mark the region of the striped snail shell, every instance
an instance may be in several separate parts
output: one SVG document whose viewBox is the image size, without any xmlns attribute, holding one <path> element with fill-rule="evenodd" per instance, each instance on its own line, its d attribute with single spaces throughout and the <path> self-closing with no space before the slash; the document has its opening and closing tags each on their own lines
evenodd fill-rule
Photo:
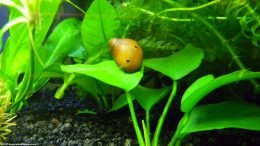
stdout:
<svg viewBox="0 0 260 146">
<path fill-rule="evenodd" d="M 142 64 L 143 57 L 143 53 L 142 49 L 136 41 L 128 38 L 121 39 L 117 38 L 113 38 L 109 40 L 109 43 L 113 58 L 119 67 L 123 69 L 124 71 L 129 72 L 134 72 L 139 70 Z"/>
</svg>

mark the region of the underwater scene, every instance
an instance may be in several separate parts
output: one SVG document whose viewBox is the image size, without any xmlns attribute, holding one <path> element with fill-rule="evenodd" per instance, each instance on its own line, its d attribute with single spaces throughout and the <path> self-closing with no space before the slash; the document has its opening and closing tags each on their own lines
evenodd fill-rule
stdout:
<svg viewBox="0 0 260 146">
<path fill-rule="evenodd" d="M 260 0 L 0 0 L 0 145 L 43 146 L 260 146 Z"/>
</svg>

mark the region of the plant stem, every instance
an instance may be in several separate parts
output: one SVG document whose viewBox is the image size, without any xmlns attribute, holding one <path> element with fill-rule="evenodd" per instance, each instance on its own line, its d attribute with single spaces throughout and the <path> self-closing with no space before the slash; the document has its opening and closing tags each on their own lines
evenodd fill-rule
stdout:
<svg viewBox="0 0 260 146">
<path fill-rule="evenodd" d="M 168 145 L 169 146 L 181 146 L 182 139 L 186 136 L 185 135 L 181 135 L 181 133 L 180 133 L 182 129 L 186 124 L 188 120 L 189 116 L 189 113 L 185 113 L 181 120 L 180 120 L 175 132 L 174 133 L 174 134 L 171 140 Z"/>
<path fill-rule="evenodd" d="M 151 145 L 150 142 L 150 138 L 151 134 L 150 129 L 150 112 L 148 109 L 146 112 L 146 120 L 147 134 L 148 132 L 147 138 L 147 142 L 149 142 L 149 146 Z"/>
<path fill-rule="evenodd" d="M 177 7 L 179 8 L 174 8 L 166 9 L 156 14 L 160 15 L 164 13 L 170 12 L 181 11 L 193 11 L 201 9 L 207 7 L 211 5 L 213 5 L 221 1 L 219 0 L 216 0 L 209 2 L 205 4 L 195 7 L 187 8 L 183 8 Z"/>
<path fill-rule="evenodd" d="M 160 16 L 153 12 L 145 9 L 140 8 L 136 8 L 137 10 L 143 13 L 147 14 L 151 16 L 156 16 L 156 17 L 161 19 L 164 20 L 178 22 L 187 22 L 194 21 L 194 19 L 184 18 L 185 19 L 177 18 L 173 18 L 164 16 Z"/>
<path fill-rule="evenodd" d="M 177 81 L 175 80 L 174 79 L 173 84 L 172 91 L 166 104 L 163 111 L 162 115 L 161 115 L 157 125 L 153 139 L 153 141 L 152 145 L 154 146 L 158 146 L 158 144 L 159 140 L 162 127 L 166 117 L 169 109 L 171 105 L 175 95 L 176 95 L 177 89 Z"/>
<path fill-rule="evenodd" d="M 133 123 L 136 134 L 138 141 L 138 142 L 140 146 L 145 146 L 144 140 L 140 129 L 138 125 L 137 119 L 135 114 L 134 107 L 133 105 L 131 96 L 129 92 L 127 91 L 125 91 L 129 107 L 131 116 Z"/>
<path fill-rule="evenodd" d="M 64 79 L 64 83 L 62 85 L 55 94 L 55 98 L 60 99 L 62 98 L 66 89 L 71 83 L 75 78 L 76 77 L 75 73 L 71 73 L 67 79 Z"/>
<path fill-rule="evenodd" d="M 65 0 L 66 2 L 70 4 L 78 10 L 84 14 L 85 14 L 85 11 L 72 2 L 69 0 Z"/>
</svg>

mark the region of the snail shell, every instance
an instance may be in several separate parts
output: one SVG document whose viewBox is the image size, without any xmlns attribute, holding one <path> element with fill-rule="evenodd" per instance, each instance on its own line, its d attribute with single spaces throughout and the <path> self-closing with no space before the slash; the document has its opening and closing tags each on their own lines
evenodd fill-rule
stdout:
<svg viewBox="0 0 260 146">
<path fill-rule="evenodd" d="M 113 59 L 114 59 L 118 66 L 120 66 L 124 71 L 129 72 L 134 72 L 140 69 L 141 65 L 142 65 L 143 53 L 142 49 L 135 40 L 130 39 L 126 38 L 122 39 L 117 38 L 113 38 L 111 39 L 110 39 L 109 43 L 111 50 Z"/>
</svg>

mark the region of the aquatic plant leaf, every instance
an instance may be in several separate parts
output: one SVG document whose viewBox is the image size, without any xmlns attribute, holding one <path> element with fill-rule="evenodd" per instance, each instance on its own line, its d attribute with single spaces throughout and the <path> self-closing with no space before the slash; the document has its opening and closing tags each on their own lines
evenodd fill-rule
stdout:
<svg viewBox="0 0 260 146">
<path fill-rule="evenodd" d="M 24 71 L 29 61 L 29 51 L 30 49 L 28 33 L 28 29 L 26 24 L 19 24 L 14 26 L 9 29 L 10 35 L 10 36 L 7 41 L 3 52 L 1 64 L 1 69 L 6 73 L 15 78 L 17 78 L 20 73 Z M 61 0 L 53 1 L 45 0 L 41 0 L 40 6 L 39 15 L 41 15 L 41 21 L 39 25 L 35 25 L 35 40 L 36 48 L 39 49 L 46 35 L 59 7 Z M 21 13 L 15 9 L 11 8 L 9 10 L 10 13 L 9 22 L 16 19 L 16 18 L 23 17 Z"/>
<path fill-rule="evenodd" d="M 114 61 L 103 61 L 103 62 L 96 64 L 92 65 L 86 64 L 66 65 L 61 65 L 61 69 L 63 72 L 70 73 L 78 73 L 93 77 L 107 84 L 115 86 L 123 89 L 127 91 L 129 91 L 138 85 L 143 75 L 143 71 L 141 70 L 137 72 L 133 73 L 126 73 L 120 69 Z"/>
<path fill-rule="evenodd" d="M 139 85 L 137 87 L 130 91 L 131 94 L 137 101 L 141 106 L 143 108 L 147 111 L 148 111 L 155 105 L 165 97 L 170 90 L 170 87 L 166 87 L 159 89 L 147 88 Z"/>
<path fill-rule="evenodd" d="M 84 110 L 80 110 L 76 113 L 79 114 L 84 114 L 97 115 L 97 112 L 94 111 L 89 109 L 82 109 Z"/>
<path fill-rule="evenodd" d="M 41 18 L 40 20 L 41 20 L 39 25 L 36 25 L 35 32 L 35 36 L 36 36 L 35 40 L 36 48 L 40 49 L 40 47 L 42 44 L 42 43 L 46 37 L 47 34 L 50 28 L 53 21 L 54 21 L 55 17 L 60 5 L 62 2 L 62 0 L 57 0 L 53 1 L 47 0 L 41 0 L 40 3 L 39 14 Z"/>
<path fill-rule="evenodd" d="M 195 69 L 198 68 L 204 56 L 203 51 L 199 48 L 196 47 L 191 44 L 187 44 L 184 49 L 167 57 L 160 58 L 146 59 L 144 61 L 144 66 L 160 72 L 165 75 L 168 76 L 174 80 L 176 80 L 180 79 L 185 76 L 191 72 Z"/>
<path fill-rule="evenodd" d="M 117 33 L 116 35 L 116 30 L 120 29 L 120 24 L 118 20 L 116 19 L 117 15 L 115 10 L 111 4 L 106 0 L 94 0 L 88 9 L 84 17 L 81 28 L 82 40 L 84 45 L 87 50 L 89 57 L 96 55 L 100 50 L 104 49 L 108 49 L 108 40 L 111 38 L 118 37 Z"/>
<path fill-rule="evenodd" d="M 260 131 L 260 123 L 259 125 L 260 117 L 260 107 L 256 105 L 240 101 L 226 101 L 221 103 L 198 106 L 193 109 L 192 109 L 187 120 L 183 125 L 180 132 L 181 135 L 186 135 L 193 132 L 203 131 L 216 129 L 231 128 L 238 128 L 250 130 L 255 130 Z"/>
<path fill-rule="evenodd" d="M 111 109 L 108 111 L 110 112 L 118 110 L 127 105 L 128 105 L 127 98 L 126 99 L 126 94 L 123 94 L 117 98 L 113 104 Z M 131 96 L 132 100 L 134 100 L 134 98 L 135 97 Z"/>
<path fill-rule="evenodd" d="M 28 30 L 26 24 L 22 23 L 21 24 L 15 25 L 9 29 L 10 36 L 7 40 L 4 47 L 4 51 L 2 52 L 1 61 L 1 69 L 4 73 L 12 78 L 17 79 L 19 75 L 19 74 L 24 72 L 27 64 L 28 64 L 29 60 L 29 54 L 30 48 L 29 43 Z M 10 21 L 15 19 L 21 17 L 21 14 L 15 10 L 10 10 L 10 18 L 9 16 Z"/>
<path fill-rule="evenodd" d="M 44 77 L 42 77 L 43 69 L 48 67 L 54 64 L 62 63 L 65 57 L 76 50 L 81 49 L 81 45 L 82 43 L 80 37 L 80 26 L 81 22 L 78 20 L 74 18 L 70 18 L 64 20 L 56 26 L 52 33 L 51 34 L 48 38 L 44 46 L 40 52 L 41 52 L 41 56 L 43 61 L 45 65 L 44 67 L 39 64 L 39 63 L 35 64 L 35 78 L 34 82 L 35 82 L 34 86 L 34 90 L 37 90 L 43 86 L 48 80 L 48 78 Z"/>
<path fill-rule="evenodd" d="M 52 33 L 51 34 L 48 38 L 44 46 L 45 58 L 44 57 L 45 67 L 46 67 L 53 64 L 62 62 L 65 57 L 79 48 L 81 49 L 80 31 L 80 27 L 81 23 L 78 19 L 74 18 L 70 18 L 64 20 L 56 26 Z"/>
<path fill-rule="evenodd" d="M 260 78 L 260 72 L 255 72 L 243 70 L 239 70 L 229 74 L 223 75 L 219 77 L 214 79 L 212 77 L 214 76 L 208 75 L 203 77 L 194 82 L 185 92 L 182 98 L 181 105 L 181 109 L 183 112 L 187 112 L 191 111 L 198 102 L 208 94 L 218 88 L 227 84 L 238 81 L 243 80 L 256 78 Z"/>
</svg>

